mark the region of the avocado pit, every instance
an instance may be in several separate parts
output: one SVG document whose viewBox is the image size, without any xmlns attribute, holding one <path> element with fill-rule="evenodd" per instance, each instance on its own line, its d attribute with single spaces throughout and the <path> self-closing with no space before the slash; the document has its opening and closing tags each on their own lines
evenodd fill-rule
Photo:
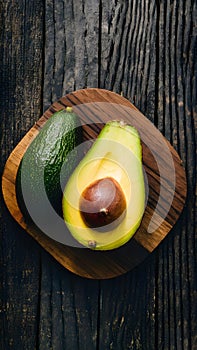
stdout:
<svg viewBox="0 0 197 350">
<path fill-rule="evenodd" d="M 96 229 L 100 231 L 107 231 L 119 225 L 123 219 L 125 215 L 126 211 L 126 201 L 125 196 L 121 187 L 115 179 L 111 177 L 106 177 L 95 181 L 85 188 L 80 197 L 79 202 L 79 208 L 81 216 L 86 225 L 92 229 Z"/>
</svg>

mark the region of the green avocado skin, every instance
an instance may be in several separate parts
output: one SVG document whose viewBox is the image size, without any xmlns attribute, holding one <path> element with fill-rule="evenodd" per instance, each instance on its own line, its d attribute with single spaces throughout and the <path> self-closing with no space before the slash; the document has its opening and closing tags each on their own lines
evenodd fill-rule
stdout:
<svg viewBox="0 0 197 350">
<path fill-rule="evenodd" d="M 44 189 L 51 204 L 58 214 L 62 216 L 62 189 L 65 185 L 77 162 L 77 153 L 76 146 L 82 142 L 82 129 L 80 125 L 78 116 L 73 111 L 71 107 L 57 112 L 52 115 L 29 146 L 24 155 L 20 164 L 16 180 L 16 192 L 18 204 L 26 220 L 31 220 L 31 218 L 26 207 L 22 192 L 22 180 L 28 190 L 28 199 L 33 205 L 38 206 L 40 205 L 40 209 L 43 210 L 43 177 L 44 179 Z"/>
</svg>

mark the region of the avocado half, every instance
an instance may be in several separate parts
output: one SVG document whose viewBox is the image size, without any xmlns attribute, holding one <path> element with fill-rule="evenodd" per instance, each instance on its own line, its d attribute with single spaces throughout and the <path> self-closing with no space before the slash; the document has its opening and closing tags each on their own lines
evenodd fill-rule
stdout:
<svg viewBox="0 0 197 350">
<path fill-rule="evenodd" d="M 66 224 L 73 237 L 84 246 L 96 250 L 110 250 L 119 247 L 127 242 L 134 235 L 140 224 L 143 216 L 145 203 L 145 189 L 142 164 L 142 149 L 139 134 L 135 128 L 121 121 L 111 121 L 105 125 L 90 149 L 81 161 L 72 174 L 66 185 L 63 196 L 63 216 Z"/>
</svg>

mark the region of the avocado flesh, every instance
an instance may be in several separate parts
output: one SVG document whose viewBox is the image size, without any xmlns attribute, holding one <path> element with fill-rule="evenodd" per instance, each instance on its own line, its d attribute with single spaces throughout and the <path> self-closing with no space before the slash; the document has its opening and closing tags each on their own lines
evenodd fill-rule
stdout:
<svg viewBox="0 0 197 350">
<path fill-rule="evenodd" d="M 144 212 L 145 190 L 142 163 L 142 149 L 139 135 L 136 129 L 131 126 L 119 121 L 113 121 L 106 124 L 100 133 L 93 145 L 76 168 L 70 178 L 65 188 L 63 198 L 63 214 L 65 222 L 74 238 L 84 246 L 98 250 L 109 250 L 119 247 L 128 241 L 136 231 L 140 224 Z M 80 196 L 86 187 L 96 180 L 107 177 L 112 177 L 120 184 L 125 196 L 127 205 L 125 217 L 119 225 L 113 229 L 104 232 L 100 232 L 95 229 L 89 228 L 84 222 L 80 214 L 79 207 L 79 202 Z"/>
</svg>

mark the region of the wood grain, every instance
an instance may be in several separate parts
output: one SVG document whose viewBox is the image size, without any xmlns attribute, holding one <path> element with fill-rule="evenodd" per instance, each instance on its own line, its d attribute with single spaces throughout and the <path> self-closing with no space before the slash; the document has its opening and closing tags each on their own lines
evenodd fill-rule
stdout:
<svg viewBox="0 0 197 350">
<path fill-rule="evenodd" d="M 1 110 L 0 119 L 1 175 L 8 155 L 33 124 L 52 103 L 65 94 L 86 87 L 99 87 L 123 94 L 150 120 L 156 125 L 177 151 L 183 161 L 187 176 L 188 197 L 182 217 L 159 247 L 141 264 L 130 272 L 114 279 L 98 281 L 77 277 L 64 268 L 40 247 L 11 217 L 0 195 L 1 245 L 0 263 L 1 293 L 0 320 L 0 348 L 8 350 L 15 349 L 81 349 L 124 349 L 141 350 L 196 349 L 196 326 L 197 322 L 196 305 L 197 282 L 196 277 L 196 179 L 196 83 L 197 71 L 196 48 L 196 2 L 192 0 L 131 1 L 113 0 L 68 0 L 37 0 L 33 2 L 6 0 L 1 2 L 0 11 L 0 59 L 0 94 Z"/>
<path fill-rule="evenodd" d="M 0 101 L 1 106 L 0 121 L 0 155 L 1 159 L 0 166 L 1 176 L 6 161 L 10 153 L 37 119 L 37 115 L 42 115 L 42 81 L 43 31 L 43 16 L 44 10 L 42 1 L 27 2 L 22 0 L 18 2 L 12 1 L 1 2 L 0 7 Z M 29 235 L 29 239 L 12 219 L 4 204 L 1 191 L 0 200 L 0 298 L 0 349 L 35 349 L 38 338 L 37 334 L 39 314 L 38 295 L 40 288 L 40 260 L 41 252 L 38 245 Z"/>
<path fill-rule="evenodd" d="M 128 101 L 119 95 L 106 90 L 98 89 L 84 89 L 67 95 L 54 103 L 30 130 L 14 150 L 6 163 L 2 179 L 2 189 L 5 202 L 15 220 L 53 256 L 64 266 L 73 272 L 85 277 L 96 278 L 108 278 L 117 276 L 130 270 L 143 260 L 147 255 L 155 249 L 169 232 L 181 214 L 185 202 L 186 194 L 186 180 L 184 171 L 177 153 L 167 142 L 151 123 Z M 53 113 L 69 105 L 72 105 L 74 109 L 79 115 L 84 132 L 84 142 L 88 140 L 94 140 L 101 129 L 103 124 L 112 119 L 120 119 L 138 128 L 143 144 L 143 163 L 147 178 L 147 203 L 142 222 L 133 239 L 125 245 L 111 252 L 96 252 L 86 249 L 74 248 L 58 244 L 34 227 L 27 224 L 17 204 L 16 195 L 15 183 L 18 167 L 23 156 L 28 146 L 37 135 L 39 130 Z M 170 160 L 165 153 L 165 146 L 173 160 L 172 169 L 170 166 Z M 160 205 L 155 218 L 156 206 L 159 201 L 160 197 Z M 174 184 L 170 176 L 173 171 L 175 172 Z M 172 192 L 172 205 L 169 199 L 171 190 Z M 153 222 L 153 228 L 150 233 L 150 222 Z M 159 166 L 159 162 L 165 163 L 163 167 Z M 165 180 L 162 185 L 162 178 Z"/>
</svg>

